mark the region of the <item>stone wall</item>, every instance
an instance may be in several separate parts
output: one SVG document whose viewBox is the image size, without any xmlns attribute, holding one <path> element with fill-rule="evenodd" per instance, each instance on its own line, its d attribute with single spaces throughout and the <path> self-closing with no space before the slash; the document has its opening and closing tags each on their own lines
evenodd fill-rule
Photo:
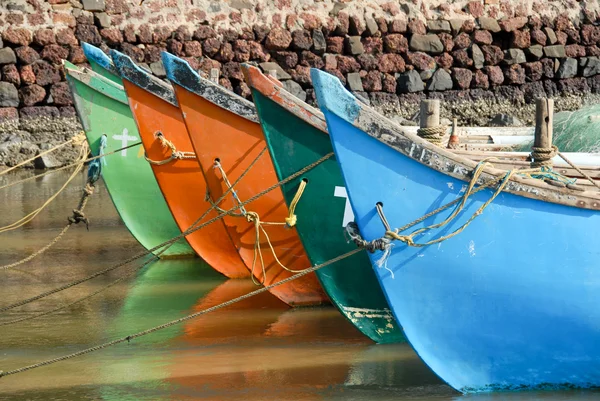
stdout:
<svg viewBox="0 0 600 401">
<path fill-rule="evenodd" d="M 159 56 L 162 49 L 185 58 L 197 69 L 207 72 L 212 68 L 220 69 L 220 83 L 243 96 L 249 97 L 249 89 L 243 81 L 239 66 L 243 62 L 253 62 L 268 70 L 275 69 L 287 88 L 302 98 L 314 103 L 309 74 L 310 66 L 323 69 L 337 76 L 353 91 L 390 116 L 409 118 L 416 112 L 419 100 L 426 97 L 444 99 L 444 115 L 458 117 L 461 123 L 483 125 L 498 111 L 515 115 L 527 123 L 532 121 L 534 97 L 545 96 L 557 98 L 557 109 L 573 109 L 585 102 L 596 101 L 600 90 L 600 5 L 596 0 L 526 1 L 488 0 L 463 1 L 417 0 L 406 2 L 391 1 L 271 0 L 146 0 L 141 5 L 139 0 L 3 0 L 0 11 L 0 165 L 11 165 L 53 144 L 59 143 L 80 129 L 60 64 L 63 58 L 79 65 L 86 65 L 80 45 L 82 40 L 105 49 L 115 48 L 125 53 L 160 77 L 165 77 Z M 56 163 L 67 163 L 72 152 L 66 151 Z"/>
</svg>

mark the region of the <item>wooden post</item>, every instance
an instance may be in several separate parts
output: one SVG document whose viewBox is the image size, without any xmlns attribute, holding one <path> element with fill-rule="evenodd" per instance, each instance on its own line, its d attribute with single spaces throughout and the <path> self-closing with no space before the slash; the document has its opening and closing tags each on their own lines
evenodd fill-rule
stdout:
<svg viewBox="0 0 600 401">
<path fill-rule="evenodd" d="M 268 70 L 268 75 L 276 79 L 277 79 L 277 70 L 273 69 L 272 70 Z"/>
<path fill-rule="evenodd" d="M 551 165 L 551 153 L 553 137 L 553 107 L 554 103 L 553 99 L 541 98 L 536 100 L 536 123 L 533 148 L 537 150 L 532 149 L 532 167 L 539 167 L 543 165 L 547 165 L 546 161 L 549 160 Z"/>
<path fill-rule="evenodd" d="M 453 121 L 452 129 L 451 133 L 447 147 L 449 149 L 458 149 L 460 141 L 459 140 L 458 133 L 457 118 L 454 118 Z"/>
<path fill-rule="evenodd" d="M 212 68 L 210 71 L 210 81 L 211 81 L 216 84 L 219 84 L 219 77 L 220 73 L 219 69 L 215 68 Z"/>
<path fill-rule="evenodd" d="M 440 101 L 437 99 L 431 99 L 427 100 L 422 100 L 420 104 L 420 128 L 429 128 L 438 126 L 440 122 Z"/>
</svg>

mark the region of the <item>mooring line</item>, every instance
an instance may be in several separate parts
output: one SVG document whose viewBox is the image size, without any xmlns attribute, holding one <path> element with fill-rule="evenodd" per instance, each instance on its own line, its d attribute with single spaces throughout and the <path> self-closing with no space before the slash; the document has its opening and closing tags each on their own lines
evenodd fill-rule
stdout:
<svg viewBox="0 0 600 401">
<path fill-rule="evenodd" d="M 84 355 L 135 339 L 195 318 L 228 306 L 252 297 L 284 284 L 349 257 L 364 250 L 361 248 L 357 248 L 353 250 L 315 266 L 306 269 L 301 272 L 273 284 L 261 288 L 241 296 L 203 310 L 140 332 L 117 339 L 66 355 L 19 368 L 4 372 L 0 370 L 0 378 L 3 377 L 20 373 Z"/>
<path fill-rule="evenodd" d="M 135 255 L 116 265 L 105 269 L 73 282 L 35 296 L 4 307 L 0 308 L 1 313 L 19 306 L 22 306 L 70 288 L 121 267 L 164 247 L 169 246 L 188 235 L 197 231 L 210 224 L 214 223 L 230 213 L 254 201 L 269 192 L 306 173 L 333 156 L 333 151 L 293 174 L 237 205 L 235 205 L 225 213 L 222 213 L 200 225 L 193 227 L 215 208 L 211 206 L 198 218 L 194 224 L 184 232 L 177 236 L 148 250 Z M 219 204 L 249 171 L 263 154 L 265 152 L 261 152 L 253 162 L 249 166 L 222 195 L 214 204 Z"/>
</svg>

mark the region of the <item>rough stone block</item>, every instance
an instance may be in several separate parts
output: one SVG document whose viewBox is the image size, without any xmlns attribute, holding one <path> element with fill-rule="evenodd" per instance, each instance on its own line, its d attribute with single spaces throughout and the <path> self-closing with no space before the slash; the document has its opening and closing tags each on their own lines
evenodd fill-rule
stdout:
<svg viewBox="0 0 600 401">
<path fill-rule="evenodd" d="M 83 5 L 84 10 L 93 11 L 103 11 L 106 9 L 105 0 L 81 0 Z"/>
</svg>

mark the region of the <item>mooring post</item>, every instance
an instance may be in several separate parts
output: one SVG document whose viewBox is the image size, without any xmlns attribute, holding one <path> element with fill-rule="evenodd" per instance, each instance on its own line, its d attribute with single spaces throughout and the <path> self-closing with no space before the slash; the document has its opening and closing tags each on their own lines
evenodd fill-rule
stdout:
<svg viewBox="0 0 600 401">
<path fill-rule="evenodd" d="M 211 81 L 216 84 L 219 84 L 219 78 L 220 72 L 218 68 L 212 68 L 210 71 L 210 81 Z"/>
<path fill-rule="evenodd" d="M 459 146 L 460 141 L 459 140 L 458 133 L 457 118 L 453 118 L 453 121 L 451 134 L 448 143 L 447 148 L 450 149 L 457 149 Z"/>
<path fill-rule="evenodd" d="M 430 128 L 434 127 L 439 126 L 440 120 L 440 101 L 437 99 L 430 99 L 426 100 L 422 100 L 420 104 L 420 128 Z"/>
<path fill-rule="evenodd" d="M 536 123 L 534 141 L 531 154 L 531 167 L 535 168 L 540 167 L 552 167 L 552 157 L 555 153 L 552 145 L 553 137 L 553 107 L 554 103 L 553 99 L 541 98 L 536 100 Z"/>
</svg>

